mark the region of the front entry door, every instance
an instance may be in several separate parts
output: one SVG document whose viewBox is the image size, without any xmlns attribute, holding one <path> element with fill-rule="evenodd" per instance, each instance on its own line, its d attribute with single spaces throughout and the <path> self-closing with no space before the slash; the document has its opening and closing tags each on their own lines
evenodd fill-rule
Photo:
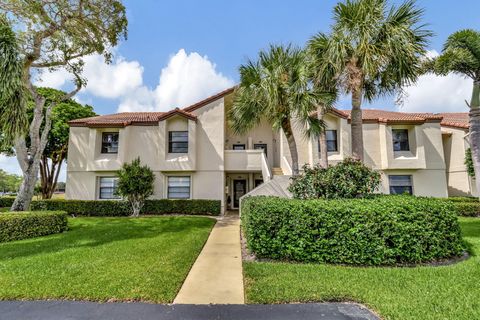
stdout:
<svg viewBox="0 0 480 320">
<path fill-rule="evenodd" d="M 239 208 L 239 203 L 240 197 L 241 197 L 246 194 L 246 190 L 247 184 L 246 180 L 233 180 L 233 191 L 234 195 L 233 204 L 233 208 Z"/>
</svg>

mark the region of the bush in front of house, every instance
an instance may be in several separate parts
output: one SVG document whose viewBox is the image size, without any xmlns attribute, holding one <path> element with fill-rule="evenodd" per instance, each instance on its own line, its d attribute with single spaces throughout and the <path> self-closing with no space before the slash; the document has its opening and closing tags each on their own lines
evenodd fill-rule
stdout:
<svg viewBox="0 0 480 320">
<path fill-rule="evenodd" d="M 81 216 L 129 216 L 131 213 L 131 208 L 129 203 L 125 201 L 109 200 L 76 200 L 51 199 L 47 200 L 36 200 L 32 201 L 31 206 L 32 210 L 61 210 L 66 212 L 70 215 Z M 206 200 L 200 199 L 182 200 L 160 199 L 158 200 L 146 200 L 142 210 L 142 214 L 178 214 L 201 215 L 219 215 L 221 212 L 221 202 L 218 200 Z"/>
<path fill-rule="evenodd" d="M 131 163 L 124 163 L 121 169 L 117 171 L 118 183 L 116 194 L 120 195 L 123 199 L 129 202 L 132 209 L 132 217 L 138 217 L 145 203 L 146 199 L 154 193 L 154 184 L 155 176 L 150 168 L 146 165 L 142 166 L 139 158 L 135 158 Z"/>
<path fill-rule="evenodd" d="M 465 249 L 456 215 L 452 203 L 435 201 L 435 199 L 395 196 L 388 197 L 374 197 L 370 199 L 310 200 L 285 199 L 268 197 L 253 197 L 242 200 L 242 224 L 246 236 L 248 248 L 259 258 L 304 262 L 315 262 L 354 265 L 387 265 L 416 264 L 461 256 Z"/>
<path fill-rule="evenodd" d="M 343 198 L 353 198 L 364 197 L 372 194 L 379 187 L 381 180 L 380 174 L 366 166 L 360 161 L 352 158 L 348 158 L 335 165 L 323 168 L 318 165 L 311 167 L 308 165 L 304 165 L 302 174 L 292 178 L 292 182 L 288 189 L 296 199 L 313 199 L 324 198 L 328 199 Z"/>
<path fill-rule="evenodd" d="M 0 214 L 0 242 L 4 242 L 18 240 L 43 236 L 53 234 L 60 233 L 67 230 L 67 216 L 65 212 L 59 211 L 50 211 L 46 212 L 26 212 L 4 213 Z"/>
<path fill-rule="evenodd" d="M 451 198 L 439 199 L 437 200 L 442 201 L 446 201 L 451 203 L 455 208 L 457 215 L 467 217 L 475 217 L 480 216 L 480 202 L 478 198 L 470 197 L 449 197 Z"/>
<path fill-rule="evenodd" d="M 3 197 L 0 197 L 0 208 L 7 207 L 11 207 L 15 199 L 15 197 L 7 196 Z"/>
</svg>

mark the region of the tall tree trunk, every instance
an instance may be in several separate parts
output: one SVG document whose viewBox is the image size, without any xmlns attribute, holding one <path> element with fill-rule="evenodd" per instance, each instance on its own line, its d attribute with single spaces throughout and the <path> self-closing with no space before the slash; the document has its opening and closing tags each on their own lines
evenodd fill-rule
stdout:
<svg viewBox="0 0 480 320">
<path fill-rule="evenodd" d="M 290 152 L 292 161 L 292 174 L 293 176 L 297 176 L 299 175 L 299 171 L 298 154 L 296 143 L 293 133 L 292 127 L 290 119 L 285 119 L 282 124 L 282 130 L 283 130 L 286 137 Z"/>
<path fill-rule="evenodd" d="M 360 86 L 358 86 L 352 90 L 352 99 L 351 122 L 351 134 L 352 152 L 352 156 L 357 159 L 363 161 L 364 157 L 363 134 L 363 126 L 361 105 L 362 101 L 362 90 Z"/>
<path fill-rule="evenodd" d="M 30 146 L 28 148 L 26 142 L 26 137 L 20 137 L 16 139 L 15 146 L 15 150 L 18 162 L 23 172 L 23 180 L 16 198 L 11 208 L 11 211 L 28 211 L 34 192 L 35 185 L 37 181 L 41 157 L 46 145 L 51 125 L 51 112 L 54 104 L 50 104 L 44 112 L 45 98 L 36 93 L 31 84 L 31 91 L 34 96 L 35 102 L 34 116 L 29 129 Z M 40 128 L 45 118 L 45 124 L 41 133 Z"/>
<path fill-rule="evenodd" d="M 476 79 L 478 80 L 474 80 L 472 96 L 470 104 L 470 111 L 469 115 L 470 129 L 469 128 L 470 136 L 470 144 L 472 152 L 472 158 L 474 166 L 476 187 L 477 187 L 477 192 L 480 197 L 480 79 Z"/>
<path fill-rule="evenodd" d="M 326 139 L 326 134 L 325 130 L 322 130 L 319 136 L 319 163 L 321 167 L 326 168 L 328 167 L 328 153 Z M 325 112 L 325 108 L 322 106 L 318 106 L 317 111 L 317 118 L 321 121 L 323 121 L 323 119 Z"/>
<path fill-rule="evenodd" d="M 51 199 L 56 188 L 59 174 L 61 170 L 62 164 L 66 154 L 65 147 L 63 150 L 58 153 L 53 154 L 50 159 L 51 164 L 49 166 L 49 159 L 46 155 L 42 155 L 42 159 L 40 163 L 40 171 L 41 187 L 42 199 Z"/>
</svg>

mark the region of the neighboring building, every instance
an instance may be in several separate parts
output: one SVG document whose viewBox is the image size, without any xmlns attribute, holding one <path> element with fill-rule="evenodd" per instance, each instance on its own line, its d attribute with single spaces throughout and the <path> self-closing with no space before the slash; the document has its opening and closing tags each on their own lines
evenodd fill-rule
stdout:
<svg viewBox="0 0 480 320">
<path fill-rule="evenodd" d="M 71 121 L 67 175 L 66 197 L 70 199 L 113 199 L 116 185 L 115 171 L 125 162 L 129 162 L 138 157 L 153 170 L 156 176 L 154 198 L 193 199 L 221 199 L 224 210 L 238 208 L 240 197 L 276 175 L 291 175 L 291 160 L 287 143 L 283 133 L 274 131 L 270 125 L 264 122 L 244 135 L 235 135 L 228 125 L 227 113 L 232 103 L 233 87 L 184 109 L 175 109 L 168 112 L 149 112 L 121 113 Z M 404 113 L 375 110 L 364 110 L 364 129 L 365 163 L 382 173 L 381 192 L 388 193 L 410 192 L 416 195 L 443 197 L 450 195 L 471 195 L 475 193 L 463 162 L 467 142 L 465 136 L 468 131 L 468 122 L 465 114 L 448 114 Z M 334 109 L 324 117 L 327 125 L 327 142 L 330 164 L 348 157 L 351 149 L 350 136 L 349 111 Z M 317 139 L 307 139 L 299 130 L 295 130 L 298 146 L 300 164 L 313 164 L 318 162 L 319 148 Z"/>
</svg>

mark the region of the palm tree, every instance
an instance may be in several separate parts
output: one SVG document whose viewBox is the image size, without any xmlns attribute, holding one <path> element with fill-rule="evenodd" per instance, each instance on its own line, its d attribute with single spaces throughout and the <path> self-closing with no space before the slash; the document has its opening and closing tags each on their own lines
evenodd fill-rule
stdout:
<svg viewBox="0 0 480 320">
<path fill-rule="evenodd" d="M 311 71 L 306 52 L 290 45 L 286 46 L 279 46 L 271 45 L 268 51 L 260 51 L 258 61 L 249 60 L 246 64 L 240 66 L 240 83 L 236 91 L 234 102 L 229 114 L 232 130 L 238 133 L 244 133 L 251 129 L 263 119 L 267 120 L 275 130 L 281 129 L 286 136 L 292 160 L 292 175 L 299 175 L 297 144 L 293 132 L 294 122 L 304 128 L 304 132 L 307 137 L 317 136 L 323 129 L 323 123 L 316 118 L 314 114 L 318 105 L 327 100 L 328 95 L 314 90 L 310 80 Z"/>
<path fill-rule="evenodd" d="M 348 0 L 338 4 L 334 7 L 334 23 L 330 34 L 320 33 L 313 37 L 309 42 L 309 48 L 316 59 L 315 83 L 330 83 L 333 79 L 340 90 L 351 95 L 351 131 L 352 153 L 353 157 L 363 160 L 364 155 L 361 105 L 363 99 L 371 101 L 382 95 L 400 93 L 402 87 L 415 82 L 418 76 L 422 72 L 421 61 L 426 52 L 427 39 L 433 34 L 419 24 L 423 15 L 423 10 L 416 7 L 415 1 L 407 1 L 399 6 L 387 8 L 387 0 Z"/>
<path fill-rule="evenodd" d="M 25 90 L 23 82 L 23 67 L 15 34 L 12 30 L 5 16 L 0 15 L 0 141 L 2 145 L 0 145 L 0 150 L 12 144 L 16 137 L 24 132 L 27 126 L 26 121 L 26 115 Z"/>
<path fill-rule="evenodd" d="M 469 131 L 470 135 L 470 144 L 472 152 L 472 158 L 474 166 L 477 190 L 480 190 L 480 32 L 469 29 L 456 32 L 449 36 L 445 43 L 441 55 L 432 60 L 431 67 L 435 73 L 441 75 L 446 75 L 450 73 L 455 73 L 460 74 L 473 80 L 473 85 L 471 101 L 468 105 L 470 109 L 469 116 L 470 127 Z"/>
</svg>

